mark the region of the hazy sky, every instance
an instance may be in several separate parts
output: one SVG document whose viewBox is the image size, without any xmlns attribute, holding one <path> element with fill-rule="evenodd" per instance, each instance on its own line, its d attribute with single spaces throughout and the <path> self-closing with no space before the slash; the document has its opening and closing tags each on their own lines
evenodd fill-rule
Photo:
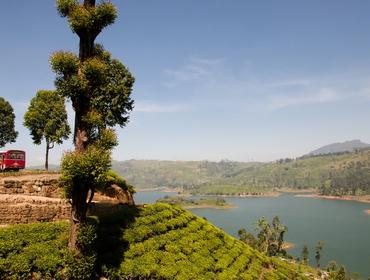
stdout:
<svg viewBox="0 0 370 280">
<path fill-rule="evenodd" d="M 257 1 L 235 0 L 155 0 L 112 0 L 119 8 L 119 17 L 116 23 L 105 30 L 97 39 L 113 56 L 122 60 L 136 77 L 134 90 L 135 108 L 126 129 L 117 128 L 120 144 L 114 151 L 113 158 L 117 160 L 131 159 L 208 160 L 228 159 L 241 161 L 256 160 L 273 160 L 278 158 L 299 156 L 323 145 L 353 139 L 370 142 L 370 1 L 364 0 Z M 4 148 L 19 148 L 28 151 L 28 165 L 43 164 L 44 145 L 34 146 L 27 129 L 22 126 L 23 115 L 31 99 L 39 89 L 53 89 L 54 76 L 47 62 L 51 53 L 59 49 L 78 51 L 78 37 L 69 30 L 65 19 L 57 14 L 53 0 L 3 2 L 0 13 L 0 94 L 12 104 L 16 113 L 16 124 L 19 134 L 17 142 Z M 72 149 L 71 140 L 51 151 L 50 161 L 58 164 L 63 150 Z"/>
</svg>

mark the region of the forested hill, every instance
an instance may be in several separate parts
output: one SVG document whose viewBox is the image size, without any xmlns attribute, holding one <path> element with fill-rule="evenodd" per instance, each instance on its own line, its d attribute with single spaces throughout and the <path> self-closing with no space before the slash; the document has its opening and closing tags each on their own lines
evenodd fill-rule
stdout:
<svg viewBox="0 0 370 280">
<path fill-rule="evenodd" d="M 275 162 L 265 163 L 247 163 L 227 161 L 214 162 L 202 161 L 163 161 L 133 160 L 113 163 L 113 169 L 128 180 L 132 184 L 138 188 L 156 188 L 161 187 L 182 188 L 187 192 L 209 194 L 257 194 L 284 188 L 302 189 L 313 188 L 321 188 L 326 185 L 330 191 L 335 183 L 336 190 L 343 193 L 370 193 L 370 150 L 361 150 L 353 152 L 315 156 L 307 156 L 296 159 L 282 159 Z"/>
</svg>

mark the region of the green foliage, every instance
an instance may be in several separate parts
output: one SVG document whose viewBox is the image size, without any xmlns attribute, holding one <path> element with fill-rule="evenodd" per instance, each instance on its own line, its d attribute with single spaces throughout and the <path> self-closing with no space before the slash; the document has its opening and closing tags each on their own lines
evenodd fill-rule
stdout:
<svg viewBox="0 0 370 280">
<path fill-rule="evenodd" d="M 2 97 L 0 97 L 0 148 L 4 146 L 8 143 L 14 143 L 19 133 L 15 131 L 14 120 L 15 122 L 15 115 L 12 107 L 8 101 L 7 101 Z"/>
<path fill-rule="evenodd" d="M 131 185 L 124 179 L 113 171 L 111 170 L 109 170 L 106 174 L 106 184 L 109 186 L 114 184 L 120 187 L 120 188 L 129 192 L 132 194 L 135 193 L 134 187 Z"/>
<path fill-rule="evenodd" d="M 183 196 L 165 196 L 162 198 L 157 200 L 157 202 L 161 202 L 166 203 L 180 205 L 186 207 L 193 207 L 191 208 L 200 207 L 224 207 L 229 206 L 225 199 L 218 197 L 211 197 L 207 198 L 193 199 L 187 198 Z"/>
<path fill-rule="evenodd" d="M 98 227 L 99 223 L 97 219 L 90 217 L 87 223 L 80 227 L 78 232 L 77 239 L 77 243 L 80 250 L 79 252 L 75 251 L 68 251 L 68 254 L 66 254 L 66 261 L 65 277 L 68 279 L 84 280 L 85 279 L 92 279 L 95 272 L 95 268 L 97 257 L 97 239 Z"/>
<path fill-rule="evenodd" d="M 266 256 L 228 235 L 205 220 L 197 217 L 179 207 L 158 203 L 141 209 L 132 207 L 114 216 L 105 216 L 98 219 L 89 219 L 87 224 L 78 231 L 78 243 L 82 248 L 80 254 L 67 249 L 69 227 L 67 222 L 49 223 L 10 226 L 0 229 L 0 279 L 92 279 L 97 271 L 112 280 L 117 279 L 195 279 L 307 279 L 311 278 L 303 274 L 315 275 L 315 271 L 308 267 L 282 261 L 276 258 Z"/>
<path fill-rule="evenodd" d="M 98 133 L 97 134 L 97 138 L 95 141 L 94 145 L 97 147 L 98 147 L 103 150 L 112 150 L 116 145 L 117 147 L 118 143 L 117 137 L 113 129 L 103 129 Z"/>
<path fill-rule="evenodd" d="M 318 241 L 316 246 L 315 249 L 315 258 L 318 269 L 320 266 L 321 253 L 323 249 L 324 244 L 323 241 Z"/>
<path fill-rule="evenodd" d="M 59 12 L 61 16 L 65 17 L 66 16 L 78 5 L 78 1 L 76 0 L 57 0 L 56 3 L 58 12 Z"/>
<path fill-rule="evenodd" d="M 285 188 L 298 189 L 317 188 L 321 186 L 327 181 L 336 178 L 343 178 L 340 188 L 336 188 L 338 194 L 354 193 L 359 194 L 370 193 L 369 182 L 370 150 L 362 150 L 357 152 L 293 159 L 269 163 L 248 163 L 224 161 L 217 162 L 199 161 L 188 162 L 154 161 L 146 161 L 134 160 L 113 163 L 113 169 L 134 184 L 143 188 L 166 187 L 176 188 L 181 187 L 187 192 L 198 194 L 218 195 L 222 194 L 235 195 L 256 195 L 279 190 Z M 343 188 L 346 182 L 348 187 Z M 349 179 L 344 180 L 345 176 Z"/>
<path fill-rule="evenodd" d="M 40 90 L 31 101 L 27 111 L 24 116 L 24 124 L 30 131 L 33 140 L 35 144 L 40 144 L 44 138 L 49 143 L 56 143 L 61 144 L 65 138 L 66 140 L 71 131 L 67 121 L 67 114 L 64 102 L 64 98 L 60 97 L 55 91 Z"/>
<path fill-rule="evenodd" d="M 304 245 L 302 249 L 302 259 L 304 264 L 308 264 L 309 260 L 309 250 L 307 245 Z"/>
<path fill-rule="evenodd" d="M 96 45 L 95 50 L 95 56 L 83 62 L 79 62 L 77 56 L 71 53 L 62 51 L 54 53 L 51 57 L 50 61 L 53 71 L 58 75 L 55 83 L 59 94 L 65 97 L 69 98 L 73 101 L 80 96 L 87 93 L 90 99 L 90 104 L 89 113 L 93 112 L 98 113 L 103 126 L 108 126 L 112 127 L 116 125 L 124 126 L 128 120 L 128 114 L 133 108 L 133 102 L 130 98 L 130 96 L 135 79 L 124 65 L 116 59 L 112 59 L 110 54 L 103 49 L 100 45 Z M 90 125 L 95 126 L 96 115 Z"/>
<path fill-rule="evenodd" d="M 50 60 L 51 67 L 53 71 L 59 75 L 71 76 L 77 74 L 79 66 L 79 58 L 74 53 L 65 51 L 60 51 L 58 52 L 54 52 L 51 57 Z"/>
<path fill-rule="evenodd" d="M 58 11 L 62 17 L 68 17 L 69 24 L 73 32 L 78 34 L 81 32 L 86 31 L 90 32 L 93 31 L 98 33 L 105 27 L 113 23 L 117 17 L 117 13 L 115 7 L 111 3 L 107 2 L 103 2 L 95 7 L 87 7 L 79 3 L 75 0 L 57 0 L 57 7 Z"/>
<path fill-rule="evenodd" d="M 328 179 L 323 183 L 319 189 L 320 194 L 325 195 L 332 195 L 336 196 L 347 195 L 362 195 L 370 193 L 370 160 L 366 161 L 362 161 L 352 162 L 347 163 L 343 170 L 337 171 L 333 171 L 328 175 Z"/>
<path fill-rule="evenodd" d="M 65 222 L 59 222 L 57 223 L 40 223 L 25 225 L 19 225 L 9 226 L 0 230 L 0 279 L 61 279 L 63 269 L 65 265 L 66 248 L 68 240 L 67 230 L 69 225 Z"/>
<path fill-rule="evenodd" d="M 102 185 L 105 185 L 107 173 L 110 167 L 111 162 L 110 151 L 105 150 L 92 146 L 84 153 L 71 152 L 64 154 L 62 161 L 61 168 L 62 168 L 61 183 L 64 187 L 66 198 L 71 198 L 72 190 L 82 184 L 87 184 L 93 188 L 97 188 Z"/>
<path fill-rule="evenodd" d="M 258 249 L 258 241 L 253 234 L 247 231 L 243 228 L 238 231 L 239 240 L 240 240 L 255 249 Z"/>
<path fill-rule="evenodd" d="M 130 215 L 124 213 L 117 215 L 115 220 L 101 220 L 101 228 L 107 230 L 100 234 L 99 260 L 104 276 L 110 279 L 240 279 L 258 279 L 264 272 L 274 276 L 265 279 L 307 279 L 303 275 L 296 272 L 297 268 L 295 264 L 289 264 L 266 256 L 228 235 L 206 221 L 193 215 L 179 207 L 161 203 L 143 207 L 137 212 Z M 125 249 L 117 254 L 113 253 L 119 245 Z M 313 271 L 305 267 L 305 271 Z"/>
<path fill-rule="evenodd" d="M 287 232 L 288 228 L 280 222 L 279 216 L 276 216 L 272 219 L 271 226 L 268 222 L 264 217 L 258 220 L 256 230 L 259 231 L 256 239 L 252 234 L 248 232 L 243 228 L 238 231 L 239 239 L 257 250 L 270 256 L 279 256 L 291 258 L 287 253 L 282 247 L 284 240 L 284 234 Z"/>
<path fill-rule="evenodd" d="M 95 270 L 97 230 L 98 226 L 97 220 L 89 219 L 87 224 L 80 229 L 78 236 L 78 243 L 83 248 L 81 254 L 74 251 L 69 251 L 67 247 L 69 226 L 67 222 L 41 223 L 8 226 L 0 229 L 0 279 L 9 280 L 22 279 L 66 279 L 70 280 L 77 279 L 86 280 L 91 278 Z"/>
</svg>

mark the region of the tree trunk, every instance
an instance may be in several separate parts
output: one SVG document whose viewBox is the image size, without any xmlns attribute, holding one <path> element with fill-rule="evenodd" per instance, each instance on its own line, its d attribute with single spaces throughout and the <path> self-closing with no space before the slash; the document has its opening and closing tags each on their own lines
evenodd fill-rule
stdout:
<svg viewBox="0 0 370 280">
<path fill-rule="evenodd" d="M 69 243 L 69 248 L 80 251 L 77 240 L 79 228 L 86 223 L 86 216 L 88 205 L 88 195 L 90 187 L 85 182 L 79 182 L 74 187 L 72 191 L 72 200 L 71 219 Z M 90 102 L 89 93 L 87 92 L 77 98 L 73 105 L 75 110 L 75 128 L 74 135 L 75 153 L 84 153 L 88 147 L 89 141 L 89 124 L 84 120 L 88 113 Z M 90 31 L 85 30 L 78 34 L 80 38 L 79 49 L 79 56 L 80 62 L 83 62 L 94 55 L 94 42 L 97 35 Z M 84 0 L 84 6 L 87 8 L 91 8 L 95 7 L 95 0 Z"/>
<path fill-rule="evenodd" d="M 49 141 L 50 140 L 46 139 L 46 148 L 45 163 L 45 170 L 48 171 L 48 164 L 49 148 Z"/>
<path fill-rule="evenodd" d="M 81 226 L 86 222 L 87 202 L 86 200 L 88 195 L 89 187 L 83 184 L 79 185 L 80 186 L 75 186 L 72 191 L 72 205 L 70 227 L 69 248 L 80 251 L 80 249 L 77 242 L 78 232 Z"/>
</svg>

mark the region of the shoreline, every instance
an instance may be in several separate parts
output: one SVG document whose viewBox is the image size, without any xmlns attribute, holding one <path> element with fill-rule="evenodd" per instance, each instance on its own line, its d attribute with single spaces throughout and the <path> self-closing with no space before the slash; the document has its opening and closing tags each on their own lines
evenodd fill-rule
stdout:
<svg viewBox="0 0 370 280">
<path fill-rule="evenodd" d="M 369 215 L 370 215 L 370 209 L 366 210 L 364 210 L 365 213 Z"/>
<path fill-rule="evenodd" d="M 235 198 L 241 198 L 266 197 L 277 197 L 281 195 L 283 193 L 277 192 L 268 192 L 270 193 L 261 194 L 263 193 L 257 194 L 189 194 L 195 196 L 216 197 L 220 197 Z"/>
<path fill-rule="evenodd" d="M 175 189 L 167 187 L 158 187 L 154 188 L 136 189 L 136 192 L 145 192 L 156 191 L 166 193 L 176 193 L 180 196 L 191 196 L 212 197 L 219 197 L 234 198 L 265 197 L 276 197 L 281 196 L 283 192 L 278 191 L 270 192 L 255 194 L 204 194 L 200 193 L 194 194 L 186 192 L 185 191 L 184 193 L 182 189 Z"/>
<path fill-rule="evenodd" d="M 352 196 L 348 195 L 344 196 L 332 196 L 316 194 L 297 194 L 299 195 L 295 195 L 295 197 L 311 198 L 315 198 L 331 200 L 332 200 L 353 201 L 365 203 L 370 203 L 370 195 L 360 196 Z"/>
<path fill-rule="evenodd" d="M 238 206 L 234 205 L 230 205 L 220 206 L 207 204 L 201 205 L 185 205 L 177 204 L 179 205 L 186 209 L 211 209 L 224 210 L 238 208 Z"/>
<path fill-rule="evenodd" d="M 148 188 L 136 189 L 136 192 L 149 192 L 154 191 L 163 192 L 178 193 L 182 193 L 182 191 L 181 189 L 177 189 L 166 187 L 155 187 L 153 188 Z"/>
</svg>

